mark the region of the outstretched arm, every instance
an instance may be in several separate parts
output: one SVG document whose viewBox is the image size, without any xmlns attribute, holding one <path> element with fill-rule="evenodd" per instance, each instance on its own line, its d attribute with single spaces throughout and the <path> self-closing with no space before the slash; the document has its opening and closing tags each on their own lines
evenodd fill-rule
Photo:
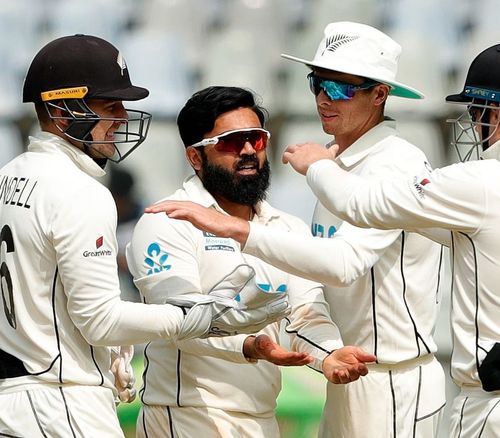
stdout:
<svg viewBox="0 0 500 438">
<path fill-rule="evenodd" d="M 163 201 L 145 208 L 145 213 L 166 213 L 170 218 L 189 221 L 200 230 L 207 231 L 220 237 L 227 237 L 235 240 L 244 245 L 248 237 L 249 231 L 249 224 L 246 220 L 221 213 L 212 208 L 208 208 L 189 201 Z"/>
</svg>

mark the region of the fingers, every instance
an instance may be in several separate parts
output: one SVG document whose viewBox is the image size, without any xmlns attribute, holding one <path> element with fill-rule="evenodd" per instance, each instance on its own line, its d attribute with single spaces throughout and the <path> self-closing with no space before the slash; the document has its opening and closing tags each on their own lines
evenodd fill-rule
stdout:
<svg viewBox="0 0 500 438">
<path fill-rule="evenodd" d="M 187 212 L 195 208 L 196 208 L 196 204 L 192 202 L 188 201 L 162 201 L 147 207 L 143 210 L 147 213 L 159 213 L 163 212 L 170 216 L 171 213 L 178 211 L 182 211 Z"/>
<path fill-rule="evenodd" d="M 330 154 L 330 156 L 332 160 L 336 158 L 338 154 L 339 149 L 339 145 L 337 144 L 333 144 L 327 149 Z"/>
<path fill-rule="evenodd" d="M 286 164 L 290 163 L 290 159 L 291 157 L 303 144 L 292 144 L 294 145 L 289 145 L 285 150 L 282 156 L 282 164 Z"/>
<path fill-rule="evenodd" d="M 347 351 L 348 351 L 354 356 L 355 360 L 360 362 L 367 363 L 376 362 L 376 356 L 363 350 L 362 348 L 356 347 L 346 347 Z"/>
<path fill-rule="evenodd" d="M 332 369 L 328 375 L 325 375 L 329 381 L 335 384 L 344 384 L 352 382 L 358 380 L 361 376 L 365 376 L 368 372 L 366 365 L 362 364 L 356 364 L 348 367 L 336 368 Z"/>
<path fill-rule="evenodd" d="M 267 335 L 260 335 L 255 338 L 254 345 L 257 357 L 261 359 L 264 359 L 276 365 L 285 366 L 302 366 L 310 363 L 314 360 L 308 353 L 300 352 L 292 352 L 285 349 L 275 342 Z"/>
</svg>

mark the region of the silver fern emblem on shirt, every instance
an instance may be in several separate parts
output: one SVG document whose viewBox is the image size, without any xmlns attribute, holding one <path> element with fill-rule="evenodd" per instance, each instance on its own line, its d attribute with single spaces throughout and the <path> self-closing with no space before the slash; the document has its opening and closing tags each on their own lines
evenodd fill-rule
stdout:
<svg viewBox="0 0 500 438">
<path fill-rule="evenodd" d="M 325 49 L 322 54 L 324 54 L 326 50 L 327 51 L 331 51 L 332 52 L 336 51 L 339 47 L 345 44 L 353 41 L 359 38 L 359 36 L 351 36 L 343 34 L 339 34 L 341 35 L 334 35 L 326 39 L 326 45 Z"/>
</svg>

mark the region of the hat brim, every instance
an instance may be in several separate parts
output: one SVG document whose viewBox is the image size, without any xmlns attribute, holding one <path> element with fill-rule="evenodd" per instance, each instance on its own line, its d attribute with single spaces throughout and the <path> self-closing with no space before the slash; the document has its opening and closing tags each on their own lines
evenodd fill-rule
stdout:
<svg viewBox="0 0 500 438">
<path fill-rule="evenodd" d="M 304 64 L 312 69 L 314 67 L 360 76 L 388 85 L 391 87 L 389 94 L 395 96 L 412 99 L 423 99 L 425 98 L 424 94 L 412 87 L 396 81 L 389 81 L 383 78 L 372 76 L 368 76 L 361 71 L 356 71 L 353 69 L 349 69 L 342 66 L 334 66 L 330 64 L 327 66 L 323 64 L 310 61 L 285 54 L 281 54 L 281 57 L 286 59 Z"/>
<path fill-rule="evenodd" d="M 142 99 L 149 95 L 149 91 L 144 88 L 136 86 L 133 86 L 122 89 L 107 91 L 102 91 L 102 92 L 89 95 L 87 97 L 91 98 L 100 99 L 120 100 L 125 101 L 134 101 Z"/>
<path fill-rule="evenodd" d="M 469 96 L 465 96 L 461 93 L 457 94 L 451 95 L 449 95 L 445 97 L 446 102 L 457 103 L 462 103 L 466 104 L 472 102 L 473 98 Z"/>
</svg>

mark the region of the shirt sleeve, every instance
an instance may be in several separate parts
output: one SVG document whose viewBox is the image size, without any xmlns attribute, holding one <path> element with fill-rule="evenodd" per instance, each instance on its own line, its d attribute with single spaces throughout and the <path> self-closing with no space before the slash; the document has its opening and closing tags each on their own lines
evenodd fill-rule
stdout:
<svg viewBox="0 0 500 438">
<path fill-rule="evenodd" d="M 307 173 L 307 181 L 313 191 L 325 207 L 341 218 L 361 227 L 375 227 L 383 229 L 400 228 L 411 231 L 427 228 L 436 228 L 473 233 L 479 228 L 486 210 L 486 202 L 485 185 L 474 162 L 456 164 L 437 170 L 411 176 L 406 179 L 369 181 L 344 171 L 332 160 L 322 160 L 312 164 Z"/>
<path fill-rule="evenodd" d="M 203 290 L 197 256 L 198 252 L 197 230 L 188 222 L 169 219 L 166 215 L 144 215 L 136 226 L 132 240 L 126 251 L 128 266 L 134 277 L 134 282 L 144 299 L 146 303 L 164 303 L 168 296 L 192 293 L 208 293 L 208 290 Z M 248 335 L 239 335 L 221 338 L 213 337 L 205 339 L 188 340 L 176 343 L 177 348 L 185 352 L 202 356 L 210 356 L 238 363 L 248 363 L 243 353 L 243 343 Z"/>
<path fill-rule="evenodd" d="M 309 365 L 318 371 L 322 372 L 322 362 L 333 350 L 341 348 L 343 344 L 339 330 L 331 319 L 329 307 L 324 297 L 321 285 L 303 278 L 291 276 L 289 286 L 289 295 L 292 311 L 287 318 L 284 331 L 289 337 L 290 346 L 293 351 L 308 352 L 315 360 Z"/>
<path fill-rule="evenodd" d="M 287 289 L 292 310 L 290 314 L 285 320 L 284 332 L 288 337 L 288 343 L 292 351 L 305 352 L 309 353 L 314 360 L 309 366 L 322 373 L 322 362 L 333 350 L 341 348 L 343 344 L 339 330 L 331 318 L 329 306 L 324 297 L 322 284 L 294 275 L 290 275 Z M 304 237 L 310 236 L 309 228 L 302 220 L 284 215 L 282 220 L 286 222 L 279 227 Z M 278 230 L 278 225 L 272 227 L 273 232 Z"/>
<path fill-rule="evenodd" d="M 116 213 L 116 207 L 109 191 L 102 186 L 88 185 L 77 193 L 64 195 L 74 197 L 75 203 L 64 199 L 53 213 L 50 237 L 53 241 L 57 262 L 58 276 L 67 297 L 66 305 L 71 319 L 86 340 L 93 345 L 123 345 L 144 342 L 161 338 L 169 338 L 177 334 L 183 319 L 182 309 L 167 305 L 149 306 L 139 303 L 121 301 L 117 272 Z"/>
<path fill-rule="evenodd" d="M 270 230 L 260 224 L 250 223 L 250 233 L 243 249 L 244 252 L 255 256 L 283 270 L 302 277 L 328 285 L 340 287 L 347 286 L 366 273 L 378 260 L 384 252 L 399 236 L 400 231 L 391 231 L 371 229 L 363 230 L 344 223 L 333 238 L 326 239 L 292 231 Z"/>
</svg>

